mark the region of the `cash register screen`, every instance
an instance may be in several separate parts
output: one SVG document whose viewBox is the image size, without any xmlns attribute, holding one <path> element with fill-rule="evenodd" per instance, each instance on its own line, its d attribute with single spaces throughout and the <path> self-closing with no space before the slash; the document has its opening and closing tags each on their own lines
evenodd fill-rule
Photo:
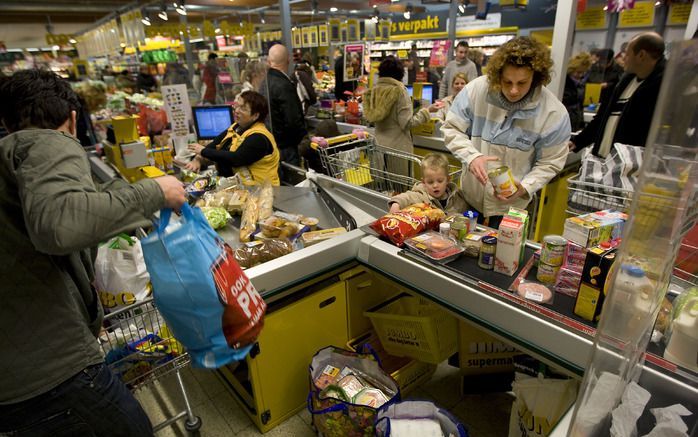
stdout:
<svg viewBox="0 0 698 437">
<path fill-rule="evenodd" d="M 427 101 L 431 104 L 433 101 L 433 85 L 429 84 L 426 84 L 422 86 L 422 91 L 421 100 Z M 406 86 L 408 93 L 410 97 L 413 97 L 413 86 L 411 85 L 407 85 L 409 86 Z"/>
<path fill-rule="evenodd" d="M 225 130 L 229 128 L 233 121 L 233 117 L 232 106 L 226 105 L 218 106 L 194 106 L 192 108 L 198 140 L 208 140 L 213 139 Z"/>
</svg>

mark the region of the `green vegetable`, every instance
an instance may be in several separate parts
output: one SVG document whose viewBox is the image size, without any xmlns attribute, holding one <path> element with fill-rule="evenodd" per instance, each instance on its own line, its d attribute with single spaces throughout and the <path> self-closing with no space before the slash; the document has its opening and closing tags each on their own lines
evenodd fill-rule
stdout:
<svg viewBox="0 0 698 437">
<path fill-rule="evenodd" d="M 217 207 L 202 207 L 201 209 L 205 216 L 207 220 L 213 229 L 219 229 L 225 226 L 227 222 L 231 217 L 229 213 L 223 208 Z"/>
<path fill-rule="evenodd" d="M 685 306 L 692 297 L 698 297 L 698 287 L 692 287 L 682 293 L 674 299 L 673 304 L 674 309 L 673 310 L 672 320 L 679 316 L 683 310 Z"/>
</svg>

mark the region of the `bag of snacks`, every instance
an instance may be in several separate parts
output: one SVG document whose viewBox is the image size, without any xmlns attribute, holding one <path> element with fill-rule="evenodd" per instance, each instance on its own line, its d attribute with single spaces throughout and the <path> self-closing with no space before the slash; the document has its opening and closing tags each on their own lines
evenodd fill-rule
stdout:
<svg viewBox="0 0 698 437">
<path fill-rule="evenodd" d="M 445 213 L 440 209 L 432 207 L 424 203 L 420 203 L 409 206 L 395 213 L 390 213 L 373 222 L 370 227 L 380 235 L 386 237 L 393 243 L 400 247 L 403 245 L 405 239 L 415 236 L 424 231 L 430 229 L 436 230 L 441 220 L 445 217 Z"/>
<path fill-rule="evenodd" d="M 310 367 L 310 392 L 308 398 L 308 409 L 312 415 L 313 423 L 320 434 L 326 437 L 362 437 L 368 435 L 373 435 L 374 423 L 378 408 L 398 402 L 400 398 L 398 383 L 381 368 L 377 360 L 371 355 L 352 352 L 330 346 L 321 350 L 313 357 Z"/>
</svg>

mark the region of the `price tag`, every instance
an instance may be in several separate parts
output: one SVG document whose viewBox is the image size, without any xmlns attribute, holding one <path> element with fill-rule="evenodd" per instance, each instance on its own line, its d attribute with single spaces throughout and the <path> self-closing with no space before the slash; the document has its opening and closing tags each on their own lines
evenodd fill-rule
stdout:
<svg viewBox="0 0 698 437">
<path fill-rule="evenodd" d="M 532 300 L 537 302 L 541 302 L 545 299 L 542 293 L 533 291 L 527 291 L 524 297 L 527 299 Z"/>
</svg>

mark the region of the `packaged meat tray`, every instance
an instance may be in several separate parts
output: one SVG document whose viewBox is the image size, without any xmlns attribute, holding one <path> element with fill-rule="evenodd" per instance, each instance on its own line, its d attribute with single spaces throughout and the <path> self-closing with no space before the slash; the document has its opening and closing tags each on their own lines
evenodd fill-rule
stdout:
<svg viewBox="0 0 698 437">
<path fill-rule="evenodd" d="M 417 236 L 405 240 L 405 245 L 410 250 L 426 257 L 431 260 L 441 263 L 445 263 L 455 259 L 465 250 L 454 241 L 434 231 L 428 231 Z"/>
</svg>

